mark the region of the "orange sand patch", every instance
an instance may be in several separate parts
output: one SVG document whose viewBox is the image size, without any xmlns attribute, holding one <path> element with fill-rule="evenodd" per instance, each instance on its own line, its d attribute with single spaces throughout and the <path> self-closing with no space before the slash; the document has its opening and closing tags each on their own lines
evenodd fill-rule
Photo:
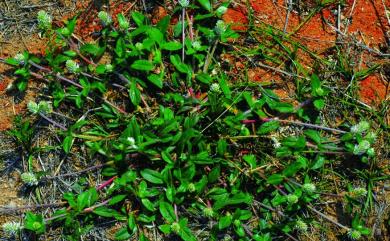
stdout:
<svg viewBox="0 0 390 241">
<path fill-rule="evenodd" d="M 228 9 L 224 15 L 223 14 L 223 19 L 226 23 L 231 24 L 231 26 L 232 30 L 239 31 L 246 31 L 247 29 L 248 20 L 244 13 L 238 9 Z"/>
<path fill-rule="evenodd" d="M 360 82 L 359 94 L 362 101 L 368 104 L 380 104 L 380 102 L 388 97 L 390 89 L 390 86 L 382 81 L 379 76 L 375 75 L 371 75 Z"/>
</svg>

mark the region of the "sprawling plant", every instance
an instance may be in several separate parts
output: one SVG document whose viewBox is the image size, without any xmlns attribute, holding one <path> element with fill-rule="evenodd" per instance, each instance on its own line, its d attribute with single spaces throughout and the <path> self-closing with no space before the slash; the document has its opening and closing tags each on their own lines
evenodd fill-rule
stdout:
<svg viewBox="0 0 390 241">
<path fill-rule="evenodd" d="M 41 11 L 38 16 L 39 26 L 49 42 L 45 56 L 35 56 L 26 52 L 6 61 L 13 66 L 18 77 L 14 87 L 23 92 L 28 86 L 28 81 L 32 76 L 46 82 L 49 95 L 38 103 L 30 102 L 28 108 L 35 120 L 43 120 L 57 128 L 61 138 L 61 149 L 66 155 L 80 147 L 87 148 L 89 158 L 104 161 L 97 166 L 108 181 L 96 187 L 90 186 L 78 193 L 66 192 L 63 196 L 66 207 L 60 208 L 49 217 L 27 211 L 24 224 L 9 223 L 3 226 L 8 235 L 16 235 L 22 230 L 43 234 L 52 224 L 62 224 L 64 236 L 71 240 L 78 240 L 91 229 L 98 219 L 111 219 L 124 224 L 114 237 L 119 241 L 135 237 L 139 240 L 148 240 L 147 228 L 156 227 L 161 234 L 167 237 L 179 236 L 183 240 L 198 240 L 202 229 L 210 241 L 229 237 L 233 240 L 270 240 L 309 232 L 316 219 L 323 218 L 345 230 L 344 234 L 355 240 L 369 232 L 357 214 L 349 227 L 337 223 L 316 208 L 316 204 L 321 202 L 321 187 L 317 186 L 314 178 L 331 160 L 334 155 L 353 156 L 365 166 L 375 157 L 374 148 L 375 134 L 370 129 L 369 123 L 364 121 L 343 130 L 319 126 L 317 115 L 314 119 L 308 114 L 318 113 L 326 104 L 325 97 L 329 92 L 316 74 L 312 74 L 303 96 L 309 100 L 308 105 L 295 107 L 290 103 L 284 102 L 272 91 L 257 84 L 238 87 L 230 83 L 229 76 L 215 59 L 228 43 L 239 35 L 220 19 L 228 4 L 212 6 L 209 1 L 199 0 L 199 5 L 180 0 L 173 14 L 183 17 L 172 27 L 171 16 L 165 16 L 155 25 L 141 12 L 132 12 L 130 16 L 120 14 L 114 18 L 107 12 L 98 13 L 102 28 L 95 42 L 81 44 L 73 35 L 77 18 L 67 21 L 62 28 L 52 27 L 50 15 Z M 21 122 L 11 133 L 26 149 L 27 155 L 36 155 L 28 146 L 32 138 L 25 138 L 29 122 Z M 29 186 L 43 185 L 50 173 L 38 173 L 31 165 L 30 170 L 22 175 L 22 180 Z M 344 198 L 349 201 L 352 210 L 367 194 L 366 189 L 351 188 Z M 69 109 L 74 121 L 57 122 L 55 112 Z M 290 126 L 298 126 L 305 129 L 285 135 Z M 188 18 L 185 9 L 199 13 L 192 18 Z"/>
</svg>

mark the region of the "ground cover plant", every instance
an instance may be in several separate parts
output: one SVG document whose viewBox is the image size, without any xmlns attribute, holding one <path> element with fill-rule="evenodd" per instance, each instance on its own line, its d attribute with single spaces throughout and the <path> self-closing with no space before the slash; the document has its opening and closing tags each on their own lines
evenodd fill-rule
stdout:
<svg viewBox="0 0 390 241">
<path fill-rule="evenodd" d="M 148 2 L 141 1 L 137 10 L 112 15 L 104 9 L 98 13 L 100 28 L 88 43 L 73 34 L 79 17 L 75 16 L 60 24 L 54 24 L 52 16 L 43 10 L 38 12 L 37 21 L 41 34 L 48 42 L 46 52 L 41 55 L 23 52 L 1 61 L 11 66 L 15 81 L 8 88 L 11 93 L 22 94 L 30 87 L 32 78 L 42 83 L 37 98 L 27 103 L 28 113 L 15 119 L 14 128 L 7 132 L 17 144 L 23 171 L 20 176 L 24 184 L 23 191 L 32 195 L 38 204 L 19 208 L 7 207 L 6 212 L 23 212 L 23 220 L 12 220 L 2 225 L 4 240 L 289 240 L 319 240 L 329 237 L 329 229 L 336 240 L 385 239 L 388 234 L 388 201 L 379 199 L 378 187 L 382 187 L 388 179 L 387 147 L 388 125 L 386 120 L 387 100 L 376 110 L 356 99 L 356 83 L 378 69 L 379 65 L 368 66 L 359 71 L 351 67 L 350 58 L 340 44 L 333 48 L 337 61 L 320 57 L 282 31 L 267 25 L 257 24 L 253 12 L 248 9 L 248 21 L 243 33 L 240 23 L 230 24 L 222 19 L 232 2 L 201 0 L 196 1 L 180 0 L 173 4 L 170 13 L 154 22 L 147 13 Z M 282 98 L 275 93 L 279 83 L 250 82 L 248 68 L 253 66 L 270 68 L 279 73 L 293 86 L 293 99 Z M 43 188 L 61 186 L 61 196 L 49 203 L 43 201 Z M 222 54 L 247 62 L 240 73 L 233 73 L 231 65 L 222 59 Z M 312 67 L 308 68 L 300 63 L 299 52 L 304 52 L 315 59 Z M 60 169 L 77 160 L 82 169 L 59 173 Z M 316 3 L 313 14 L 324 7 L 342 2 L 325 1 Z M 337 214 L 329 214 L 328 203 L 336 203 Z M 334 79 L 342 79 L 349 85 L 342 89 Z M 48 137 L 44 142 L 36 140 L 43 133 Z M 57 158 L 61 160 L 54 167 L 49 161 Z M 73 180 L 70 185 L 63 180 Z M 94 235 L 98 228 L 102 233 Z"/>
</svg>

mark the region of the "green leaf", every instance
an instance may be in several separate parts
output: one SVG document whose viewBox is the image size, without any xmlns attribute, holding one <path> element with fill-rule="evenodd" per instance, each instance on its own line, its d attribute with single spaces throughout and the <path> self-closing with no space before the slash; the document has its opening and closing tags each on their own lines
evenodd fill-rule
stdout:
<svg viewBox="0 0 390 241">
<path fill-rule="evenodd" d="M 286 167 L 283 171 L 283 175 L 287 176 L 285 177 L 290 177 L 294 175 L 301 169 L 306 167 L 307 165 L 307 159 L 303 157 L 299 157 L 298 160 Z"/>
<path fill-rule="evenodd" d="M 282 113 L 290 113 L 294 112 L 294 107 L 293 105 L 289 103 L 279 102 L 273 102 L 273 104 L 268 103 L 271 109 L 275 110 Z"/>
<path fill-rule="evenodd" d="M 221 76 L 218 80 L 220 87 L 226 97 L 229 98 L 231 97 L 231 91 L 228 85 L 228 81 L 227 83 L 225 76 Z"/>
<path fill-rule="evenodd" d="M 306 145 L 306 141 L 304 137 L 304 136 L 295 137 L 291 136 L 292 137 L 288 137 L 283 140 L 282 139 L 282 144 L 285 146 L 297 149 L 301 149 L 305 147 Z"/>
<path fill-rule="evenodd" d="M 168 15 L 164 17 L 157 23 L 157 28 L 164 34 L 166 34 L 169 26 L 170 20 L 171 17 Z"/>
<path fill-rule="evenodd" d="M 118 203 L 125 199 L 127 195 L 121 194 L 122 195 L 117 195 L 112 198 L 109 202 L 108 205 L 113 205 Z"/>
<path fill-rule="evenodd" d="M 181 240 L 190 241 L 197 241 L 196 237 L 192 234 L 191 230 L 188 228 L 187 223 L 188 223 L 187 219 L 184 218 L 179 220 L 180 230 L 178 234 L 183 239 Z"/>
<path fill-rule="evenodd" d="M 131 85 L 129 91 L 129 96 L 132 103 L 136 106 L 138 106 L 141 100 L 141 94 L 139 90 L 136 85 L 136 81 L 134 79 L 131 83 Z"/>
<path fill-rule="evenodd" d="M 120 215 L 115 209 L 111 209 L 103 206 L 101 207 L 96 208 L 93 210 L 93 214 L 94 213 L 99 216 L 104 217 L 108 217 L 108 218 L 117 216 L 121 216 Z"/>
<path fill-rule="evenodd" d="M 230 215 L 226 216 L 225 216 L 221 218 L 220 219 L 218 223 L 218 228 L 221 230 L 226 228 L 230 226 L 232 222 L 232 216 Z"/>
<path fill-rule="evenodd" d="M 131 238 L 132 235 L 129 233 L 126 227 L 125 227 L 123 228 L 122 228 L 118 231 L 115 233 L 115 240 L 126 240 L 130 238 Z"/>
<path fill-rule="evenodd" d="M 284 176 L 280 174 L 274 174 L 270 176 L 267 179 L 267 183 L 270 184 L 275 185 L 279 184 L 284 180 Z"/>
<path fill-rule="evenodd" d="M 182 44 L 180 42 L 172 41 L 170 42 L 166 42 L 162 44 L 161 43 L 161 48 L 165 50 L 171 51 L 175 51 L 181 49 L 182 49 Z"/>
<path fill-rule="evenodd" d="M 267 134 L 278 129 L 280 125 L 279 121 L 269 121 L 262 124 L 257 132 L 257 134 L 262 135 Z"/>
<path fill-rule="evenodd" d="M 124 57 L 124 56 L 126 49 L 125 43 L 123 39 L 124 38 L 119 38 L 116 43 L 115 50 L 115 52 L 118 56 L 120 58 Z"/>
<path fill-rule="evenodd" d="M 196 75 L 196 79 L 205 84 L 210 84 L 210 83 L 212 80 L 211 76 L 209 74 L 205 73 L 200 73 Z"/>
<path fill-rule="evenodd" d="M 167 199 L 171 202 L 173 202 L 175 197 L 175 191 L 173 187 L 169 187 L 166 189 L 166 194 L 165 192 Z"/>
<path fill-rule="evenodd" d="M 143 25 L 145 18 L 146 17 L 142 14 L 138 12 L 134 12 L 136 11 L 132 12 L 132 14 L 131 14 L 134 21 L 139 27 Z"/>
<path fill-rule="evenodd" d="M 73 144 L 74 138 L 70 135 L 69 135 L 65 137 L 62 144 L 63 150 L 66 152 L 64 153 L 69 153 Z"/>
<path fill-rule="evenodd" d="M 150 62 L 146 60 L 136 60 L 131 66 L 131 68 L 136 69 L 134 70 L 148 71 L 152 70 L 154 67 L 154 65 Z"/>
<path fill-rule="evenodd" d="M 97 56 L 102 54 L 102 51 L 104 51 L 104 47 L 103 49 L 98 46 L 97 44 L 93 44 L 88 43 L 86 44 L 82 45 L 80 49 L 81 53 L 85 54 L 89 54 L 93 56 Z M 117 52 L 118 56 L 120 55 Z M 122 49 L 119 50 L 123 51 Z"/>
<path fill-rule="evenodd" d="M 315 160 L 313 164 L 310 169 L 314 170 L 317 169 L 321 168 L 325 163 L 325 158 L 322 156 L 318 155 Z"/>
<path fill-rule="evenodd" d="M 162 78 L 158 75 L 154 74 L 152 74 L 147 77 L 149 81 L 159 88 L 161 89 L 163 86 Z"/>
<path fill-rule="evenodd" d="M 160 30 L 156 28 L 148 28 L 147 31 L 149 38 L 155 42 L 160 45 L 164 41 L 164 37 Z"/>
<path fill-rule="evenodd" d="M 243 158 L 250 166 L 252 170 L 253 169 L 257 167 L 256 160 L 256 159 L 255 155 L 244 155 Z"/>
<path fill-rule="evenodd" d="M 145 169 L 140 172 L 141 176 L 147 180 L 148 181 L 155 184 L 163 184 L 163 179 L 161 173 L 158 172 L 154 170 L 150 169 Z"/>
<path fill-rule="evenodd" d="M 13 58 L 7 58 L 5 61 L 5 63 L 11 65 L 15 66 L 19 66 L 19 61 L 18 61 Z"/>
<path fill-rule="evenodd" d="M 224 199 L 218 199 L 215 204 L 214 203 L 213 209 L 217 211 L 226 206 L 232 205 L 243 204 L 241 203 L 250 204 L 252 201 L 252 197 L 251 195 L 247 193 L 240 192 L 236 194 L 235 194 L 231 197 Z"/>
<path fill-rule="evenodd" d="M 153 204 L 150 200 L 146 198 L 142 198 L 141 201 L 145 208 L 152 212 L 155 211 L 154 205 Z"/>
<path fill-rule="evenodd" d="M 46 226 L 42 215 L 40 214 L 33 214 L 33 213 L 28 211 L 26 214 L 26 216 L 24 222 L 24 228 L 28 230 L 34 231 L 37 234 L 41 234 L 45 232 L 46 228 Z"/>
<path fill-rule="evenodd" d="M 171 55 L 170 58 L 171 62 L 176 68 L 179 72 L 184 73 L 189 73 L 190 71 L 190 69 L 186 64 L 182 63 L 180 58 L 179 55 Z"/>
<path fill-rule="evenodd" d="M 170 223 L 172 223 L 176 221 L 176 216 L 173 207 L 169 203 L 162 201 L 161 200 L 159 207 L 160 212 L 164 219 Z"/>
<path fill-rule="evenodd" d="M 313 101 L 313 104 L 316 109 L 319 110 L 323 109 L 325 105 L 325 100 L 323 99 L 317 99 Z"/>
<path fill-rule="evenodd" d="M 319 132 L 315 130 L 308 130 L 304 131 L 304 134 L 312 140 L 317 144 L 320 144 L 321 142 L 321 136 Z"/>
<path fill-rule="evenodd" d="M 198 0 L 198 1 L 203 8 L 210 12 L 211 12 L 211 4 L 209 0 Z"/>
<path fill-rule="evenodd" d="M 163 224 L 165 225 L 160 225 L 158 228 L 165 234 L 170 234 L 171 232 L 171 225 L 169 224 Z"/>
<path fill-rule="evenodd" d="M 82 211 L 83 209 L 87 207 L 91 207 L 98 199 L 98 194 L 95 188 L 90 188 L 90 189 L 78 195 L 77 200 L 77 205 L 78 211 Z"/>
</svg>

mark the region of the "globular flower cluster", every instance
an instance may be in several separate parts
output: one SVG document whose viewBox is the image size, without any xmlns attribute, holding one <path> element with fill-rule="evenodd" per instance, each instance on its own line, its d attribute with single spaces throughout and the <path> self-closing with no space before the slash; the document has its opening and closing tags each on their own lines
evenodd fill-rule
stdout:
<svg viewBox="0 0 390 241">
<path fill-rule="evenodd" d="M 304 191 L 308 193 L 312 193 L 316 191 L 316 186 L 314 184 L 310 183 L 307 183 L 302 186 L 302 187 Z"/>
<path fill-rule="evenodd" d="M 30 186 L 34 186 L 38 185 L 38 180 L 34 173 L 28 172 L 24 172 L 26 173 L 21 174 L 21 179 L 25 184 Z"/>
<path fill-rule="evenodd" d="M 308 228 L 308 226 L 305 222 L 300 219 L 296 221 L 295 224 L 295 229 L 301 232 L 307 232 Z"/>
<path fill-rule="evenodd" d="M 353 154 L 354 153 L 356 155 L 360 155 L 365 153 L 369 150 L 371 146 L 370 142 L 366 140 L 362 140 L 362 141 L 354 146 Z"/>
<path fill-rule="evenodd" d="M 19 222 L 11 221 L 13 222 L 8 222 L 3 224 L 2 227 L 4 233 L 8 236 L 13 236 L 17 235 L 19 231 L 20 231 L 22 227 L 20 223 Z"/>
<path fill-rule="evenodd" d="M 211 83 L 210 90 L 210 91 L 216 93 L 220 93 L 221 91 L 220 87 L 218 83 L 213 83 L 212 85 Z"/>
<path fill-rule="evenodd" d="M 111 17 L 108 13 L 104 11 L 100 11 L 98 14 L 98 17 L 102 23 L 102 24 L 106 26 L 106 25 L 110 25 L 112 23 L 112 19 Z"/>
<path fill-rule="evenodd" d="M 73 73 L 77 73 L 78 72 L 80 68 L 79 63 L 78 65 L 75 61 L 71 60 L 67 60 L 66 63 L 66 68 L 67 68 L 69 72 Z"/>
<path fill-rule="evenodd" d="M 135 145 L 135 139 L 132 137 L 128 137 L 127 140 L 128 144 L 131 149 L 137 149 L 138 147 L 139 146 Z"/>
<path fill-rule="evenodd" d="M 202 46 L 201 47 L 201 42 L 197 40 L 192 42 L 192 47 L 196 50 L 200 50 Z"/>
<path fill-rule="evenodd" d="M 181 7 L 185 8 L 189 6 L 190 1 L 188 0 L 179 0 L 178 2 L 181 6 Z"/>
<path fill-rule="evenodd" d="M 352 133 L 362 133 L 366 131 L 370 128 L 370 124 L 366 121 L 362 121 L 357 124 L 351 127 L 351 129 L 350 129 Z"/>
<path fill-rule="evenodd" d="M 46 101 L 40 101 L 39 103 L 33 102 L 35 101 L 30 101 L 27 105 L 28 110 L 33 114 L 37 114 L 39 113 L 43 114 L 47 114 L 51 112 L 52 112 L 52 107 L 50 103 Z"/>
<path fill-rule="evenodd" d="M 25 63 L 25 59 L 26 60 L 24 55 L 20 53 L 19 53 L 15 55 L 14 58 L 19 64 L 23 65 Z"/>
<path fill-rule="evenodd" d="M 360 234 L 362 233 L 357 230 L 351 229 L 348 233 L 349 238 L 353 240 L 357 240 L 361 238 L 362 235 Z"/>
<path fill-rule="evenodd" d="M 350 193 L 351 196 L 355 198 L 362 197 L 366 196 L 367 192 L 367 190 L 365 188 L 361 187 L 357 187 L 353 189 Z"/>
<path fill-rule="evenodd" d="M 227 27 L 226 23 L 222 20 L 218 20 L 215 27 L 215 32 L 220 35 L 224 33 L 226 31 Z"/>
<path fill-rule="evenodd" d="M 42 30 L 46 30 L 50 28 L 51 28 L 52 21 L 52 17 L 46 12 L 44 10 L 40 10 L 37 15 L 38 24 L 39 28 L 44 29 Z"/>
</svg>

